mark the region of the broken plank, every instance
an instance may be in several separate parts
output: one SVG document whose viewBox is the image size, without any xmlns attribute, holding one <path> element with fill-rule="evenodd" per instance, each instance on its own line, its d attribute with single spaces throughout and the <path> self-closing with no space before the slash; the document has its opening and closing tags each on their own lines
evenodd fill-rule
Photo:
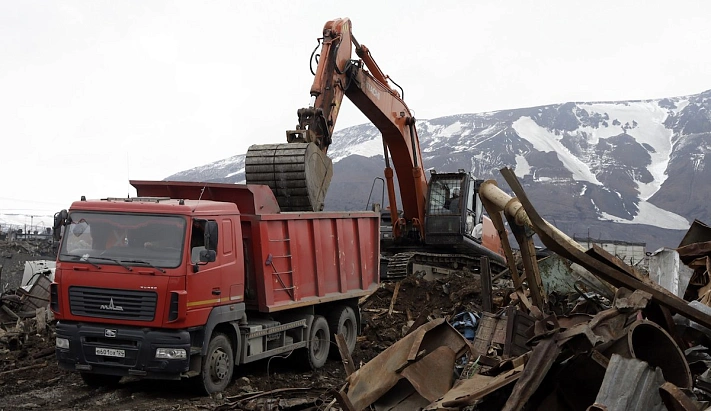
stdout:
<svg viewBox="0 0 711 411">
<path fill-rule="evenodd" d="M 0 376 L 1 376 L 14 373 L 31 369 L 40 368 L 46 367 L 48 365 L 47 361 L 42 363 L 34 364 L 32 365 L 19 368 L 11 370 L 0 372 Z"/>
<path fill-rule="evenodd" d="M 355 372 L 355 366 L 352 358 L 350 354 L 348 349 L 347 344 L 343 335 L 339 333 L 335 336 L 338 349 L 343 363 L 345 368 L 346 376 L 349 376 Z"/>
<path fill-rule="evenodd" d="M 391 316 L 393 312 L 394 304 L 397 298 L 401 282 L 397 282 L 395 287 L 388 311 L 388 315 Z"/>
</svg>

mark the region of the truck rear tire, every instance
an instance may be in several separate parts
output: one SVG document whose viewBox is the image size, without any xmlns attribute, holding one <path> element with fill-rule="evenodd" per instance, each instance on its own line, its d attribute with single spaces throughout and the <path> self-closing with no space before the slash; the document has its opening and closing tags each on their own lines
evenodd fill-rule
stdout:
<svg viewBox="0 0 711 411">
<path fill-rule="evenodd" d="M 199 378 L 201 387 L 205 393 L 209 394 L 222 391 L 230 384 L 234 370 L 234 359 L 232 346 L 228 337 L 224 334 L 220 333 L 216 333 L 212 337 L 208 346 L 207 354 L 203 357 L 201 371 Z"/>
<path fill-rule="evenodd" d="M 308 362 L 311 368 L 315 370 L 322 367 L 326 362 L 328 358 L 330 346 L 329 331 L 328 324 L 325 317 L 316 315 L 309 330 L 308 337 L 307 352 Z"/>
<path fill-rule="evenodd" d="M 82 372 L 81 377 L 85 384 L 91 388 L 112 387 L 117 386 L 122 377 L 114 375 L 104 375 L 100 374 L 86 373 Z"/>
<path fill-rule="evenodd" d="M 344 336 L 349 354 L 353 353 L 357 341 L 358 327 L 356 315 L 352 307 L 345 305 L 337 307 L 334 311 L 329 314 L 328 319 L 331 340 L 335 346 L 337 346 L 335 336 L 340 333 Z M 337 350 L 330 350 L 331 358 L 338 359 L 340 358 L 340 352 Z"/>
</svg>

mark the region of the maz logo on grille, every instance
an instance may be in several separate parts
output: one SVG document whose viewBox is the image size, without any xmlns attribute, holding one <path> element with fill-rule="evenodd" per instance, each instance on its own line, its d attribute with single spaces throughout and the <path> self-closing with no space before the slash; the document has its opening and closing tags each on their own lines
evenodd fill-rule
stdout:
<svg viewBox="0 0 711 411">
<path fill-rule="evenodd" d="M 122 306 L 114 305 L 113 298 L 111 298 L 109 303 L 108 305 L 104 304 L 99 307 L 102 310 L 121 311 L 123 311 L 123 307 Z"/>
</svg>

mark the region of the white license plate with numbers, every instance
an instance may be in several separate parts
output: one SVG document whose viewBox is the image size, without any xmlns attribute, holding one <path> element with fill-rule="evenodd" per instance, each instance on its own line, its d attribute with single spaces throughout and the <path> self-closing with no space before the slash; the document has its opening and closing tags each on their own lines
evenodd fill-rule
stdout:
<svg viewBox="0 0 711 411">
<path fill-rule="evenodd" d="M 98 348 L 97 346 L 96 351 L 96 355 L 124 358 L 125 356 L 125 351 L 123 350 L 116 349 L 102 348 Z"/>
</svg>

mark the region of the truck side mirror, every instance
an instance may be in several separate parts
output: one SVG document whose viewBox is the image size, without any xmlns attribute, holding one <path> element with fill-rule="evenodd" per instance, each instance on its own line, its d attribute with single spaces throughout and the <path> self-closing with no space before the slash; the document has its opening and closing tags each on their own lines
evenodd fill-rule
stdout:
<svg viewBox="0 0 711 411">
<path fill-rule="evenodd" d="M 59 241 L 61 239 L 62 229 L 67 223 L 68 213 L 66 209 L 64 209 L 54 214 L 53 228 L 52 226 L 53 232 L 53 237 L 55 241 Z"/>
<path fill-rule="evenodd" d="M 206 263 L 211 262 L 215 262 L 216 260 L 216 251 L 214 250 L 201 250 L 199 256 L 199 258 L 200 262 L 204 262 Z"/>
</svg>

